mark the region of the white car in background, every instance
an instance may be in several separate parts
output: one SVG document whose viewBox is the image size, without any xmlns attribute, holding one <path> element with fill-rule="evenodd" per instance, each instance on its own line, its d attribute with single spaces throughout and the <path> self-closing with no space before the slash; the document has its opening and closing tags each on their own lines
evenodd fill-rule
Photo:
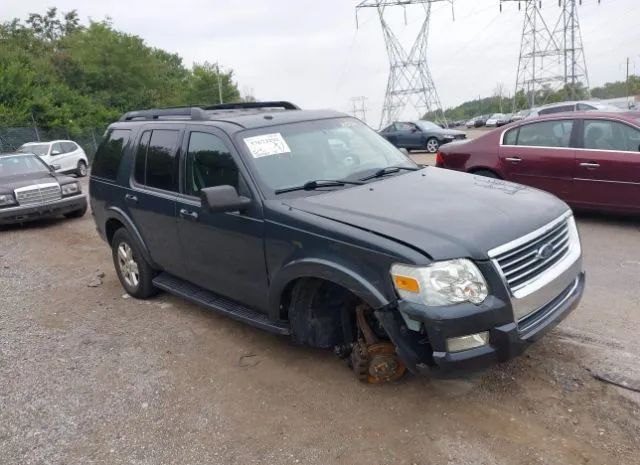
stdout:
<svg viewBox="0 0 640 465">
<path fill-rule="evenodd" d="M 17 152 L 32 153 L 39 156 L 42 160 L 53 168 L 57 173 L 72 174 L 82 177 L 87 176 L 88 159 L 83 149 L 75 142 L 68 140 L 57 140 L 46 142 L 31 142 L 23 144 Z"/>
</svg>

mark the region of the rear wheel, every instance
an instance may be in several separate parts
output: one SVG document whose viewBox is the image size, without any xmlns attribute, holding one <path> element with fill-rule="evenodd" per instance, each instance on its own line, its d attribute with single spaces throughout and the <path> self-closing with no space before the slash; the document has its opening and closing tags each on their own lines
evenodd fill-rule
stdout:
<svg viewBox="0 0 640 465">
<path fill-rule="evenodd" d="M 433 137 L 430 138 L 426 140 L 426 148 L 427 152 L 432 153 L 436 153 L 440 145 L 440 144 L 437 138 Z"/>
<path fill-rule="evenodd" d="M 488 170 L 478 170 L 473 172 L 473 174 L 480 176 L 491 178 L 499 179 L 499 177 L 495 172 Z"/>
<path fill-rule="evenodd" d="M 117 275 L 122 285 L 129 295 L 139 299 L 144 299 L 154 295 L 159 291 L 153 285 L 152 281 L 156 273 L 143 257 L 137 245 L 132 239 L 128 231 L 123 228 L 119 228 L 115 233 L 112 240 L 112 256 Z"/>
<path fill-rule="evenodd" d="M 79 177 L 85 177 L 87 174 L 87 164 L 82 160 L 81 159 L 78 163 L 76 171 L 76 175 Z"/>
</svg>

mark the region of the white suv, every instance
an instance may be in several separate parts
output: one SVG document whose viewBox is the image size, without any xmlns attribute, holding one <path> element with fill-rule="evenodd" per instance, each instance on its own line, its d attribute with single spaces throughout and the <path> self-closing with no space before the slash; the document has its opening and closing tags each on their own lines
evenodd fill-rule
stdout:
<svg viewBox="0 0 640 465">
<path fill-rule="evenodd" d="M 57 140 L 48 142 L 30 142 L 22 145 L 18 150 L 20 152 L 36 154 L 46 163 L 52 167 L 56 172 L 68 174 L 73 173 L 80 177 L 87 176 L 88 159 L 84 151 L 77 143 L 67 140 Z"/>
</svg>

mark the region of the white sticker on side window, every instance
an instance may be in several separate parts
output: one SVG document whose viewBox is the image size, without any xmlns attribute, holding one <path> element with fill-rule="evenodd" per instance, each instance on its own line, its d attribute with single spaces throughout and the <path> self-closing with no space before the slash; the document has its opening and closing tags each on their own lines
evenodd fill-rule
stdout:
<svg viewBox="0 0 640 465">
<path fill-rule="evenodd" d="M 244 141 L 253 157 L 258 158 L 291 152 L 290 148 L 280 133 L 272 133 L 274 134 L 269 134 L 245 138 Z"/>
</svg>

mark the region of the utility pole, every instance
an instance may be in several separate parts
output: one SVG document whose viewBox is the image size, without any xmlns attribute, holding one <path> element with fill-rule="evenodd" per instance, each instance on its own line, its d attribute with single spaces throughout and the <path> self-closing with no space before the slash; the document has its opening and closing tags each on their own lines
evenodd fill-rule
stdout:
<svg viewBox="0 0 640 465">
<path fill-rule="evenodd" d="M 222 92 L 222 86 L 220 70 L 218 62 L 216 62 L 217 84 L 218 83 L 219 103 L 221 104 L 223 103 Z"/>
<path fill-rule="evenodd" d="M 447 2 L 451 4 L 453 10 L 453 0 L 363 0 L 356 7 L 356 22 L 359 10 L 363 8 L 376 8 L 382 29 L 389 61 L 389 74 L 384 104 L 380 122 L 380 128 L 397 120 L 408 107 L 412 107 L 417 114 L 413 115 L 420 119 L 424 114 L 435 112 L 442 120 L 446 124 L 443 108 L 436 90 L 427 61 L 428 38 L 432 3 L 439 2 Z M 408 49 L 403 46 L 389 23 L 385 14 L 388 8 L 404 7 L 406 25 L 407 9 L 411 9 L 412 16 L 421 20 L 421 26 L 412 46 Z"/>
<path fill-rule="evenodd" d="M 626 86 L 627 106 L 628 108 L 629 104 L 630 91 L 629 80 L 629 75 L 630 59 L 631 58 L 627 57 L 626 62 L 626 81 L 625 79 Z"/>
</svg>

